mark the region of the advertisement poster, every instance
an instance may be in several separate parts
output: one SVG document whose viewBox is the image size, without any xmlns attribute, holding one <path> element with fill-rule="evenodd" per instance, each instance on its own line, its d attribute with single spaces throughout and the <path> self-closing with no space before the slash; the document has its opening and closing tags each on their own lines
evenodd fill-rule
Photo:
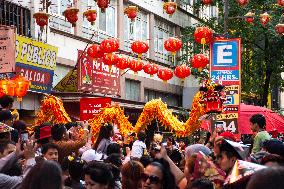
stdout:
<svg viewBox="0 0 284 189">
<path fill-rule="evenodd" d="M 82 55 L 82 51 L 78 51 L 78 90 L 81 91 L 85 91 L 103 94 L 107 94 L 111 95 L 120 96 L 120 70 L 117 68 L 113 66 L 111 71 L 110 73 L 109 66 L 105 65 L 104 64 L 101 59 L 94 60 L 90 57 L 86 55 L 87 54 Z"/>
<path fill-rule="evenodd" d="M 14 27 L 6 26 L 0 26 L 0 73 L 11 73 L 15 71 L 15 37 L 16 37 L 15 33 L 15 29 Z"/>
<path fill-rule="evenodd" d="M 216 116 L 212 120 L 211 125 L 213 130 L 217 127 L 222 126 L 225 131 L 229 131 L 236 134 L 238 133 L 239 124 L 238 120 L 240 109 L 241 80 L 241 39 L 229 39 L 227 40 L 221 40 L 215 41 L 211 44 L 210 49 L 210 76 L 213 81 L 221 80 L 223 85 L 225 86 L 226 98 L 227 98 L 224 104 L 224 113 Z"/>
<path fill-rule="evenodd" d="M 45 93 L 50 93 L 52 88 L 53 79 L 54 71 L 56 67 L 56 62 L 57 58 L 58 48 L 47 44 L 43 43 L 27 38 L 20 36 L 16 36 L 16 72 L 22 73 L 25 78 L 31 81 L 30 91 Z"/>
<path fill-rule="evenodd" d="M 107 106 L 107 104 L 111 104 L 111 98 L 81 98 L 80 101 L 80 121 L 83 121 L 91 119 L 95 116 L 94 115 L 99 113 L 101 108 L 103 108 Z"/>
</svg>

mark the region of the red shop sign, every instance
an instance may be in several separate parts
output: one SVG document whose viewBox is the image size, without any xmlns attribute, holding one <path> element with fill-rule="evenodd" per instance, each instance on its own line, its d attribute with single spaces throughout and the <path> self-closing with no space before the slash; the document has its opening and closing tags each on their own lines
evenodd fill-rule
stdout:
<svg viewBox="0 0 284 189">
<path fill-rule="evenodd" d="M 112 95 L 116 96 L 120 96 L 120 70 L 114 66 L 113 65 L 111 73 L 109 70 L 109 66 L 104 64 L 101 59 L 94 60 L 86 54 L 82 55 L 82 51 L 79 50 L 78 53 L 78 90 L 80 91 L 97 93 L 104 94 Z"/>
<path fill-rule="evenodd" d="M 103 108 L 107 106 L 107 104 L 111 104 L 111 98 L 81 98 L 80 101 L 80 120 L 83 121 L 91 119 L 95 116 L 94 115 L 99 113 L 101 108 Z"/>
</svg>

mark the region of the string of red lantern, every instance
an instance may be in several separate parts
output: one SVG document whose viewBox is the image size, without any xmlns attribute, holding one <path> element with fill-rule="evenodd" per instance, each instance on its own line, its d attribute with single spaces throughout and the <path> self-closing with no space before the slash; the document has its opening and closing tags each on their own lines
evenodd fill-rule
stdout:
<svg viewBox="0 0 284 189">
<path fill-rule="evenodd" d="M 103 14 L 108 7 L 110 2 L 110 0 L 97 0 L 97 5 L 101 10 L 101 11 Z"/>
<path fill-rule="evenodd" d="M 139 71 L 143 70 L 143 67 L 144 65 L 142 61 L 138 61 L 134 59 L 133 59 L 129 61 L 131 62 L 130 63 L 129 68 L 135 73 L 133 74 L 137 74 Z"/>
<path fill-rule="evenodd" d="M 167 68 L 160 68 L 158 71 L 157 75 L 160 79 L 164 81 L 165 83 L 173 77 L 173 73 L 171 69 Z"/>
<path fill-rule="evenodd" d="M 135 41 L 131 44 L 131 48 L 134 53 L 138 54 L 138 60 L 140 60 L 142 56 L 143 53 L 147 53 L 147 52 L 149 48 L 148 43 L 147 43 L 143 41 L 137 40 L 139 41 Z"/>
<path fill-rule="evenodd" d="M 88 10 L 83 13 L 84 17 L 88 18 L 86 19 L 92 24 L 90 25 L 94 25 L 97 18 L 97 11 L 95 10 L 90 9 Z"/>
<path fill-rule="evenodd" d="M 183 64 L 181 65 L 180 65 L 176 67 L 174 72 L 175 76 L 176 76 L 181 79 L 183 80 L 187 77 L 190 76 L 191 72 L 189 67 L 184 64 Z"/>
<path fill-rule="evenodd" d="M 174 2 L 165 2 L 163 6 L 163 10 L 171 17 L 175 12 L 177 8 L 177 4 Z"/>
<path fill-rule="evenodd" d="M 213 0 L 202 0 L 202 3 L 205 5 L 211 5 L 213 2 Z"/>
<path fill-rule="evenodd" d="M 249 2 L 249 0 L 237 0 L 238 4 L 241 6 L 246 6 Z"/>
<path fill-rule="evenodd" d="M 123 71 L 124 70 L 130 67 L 130 59 L 125 57 L 119 57 L 117 63 L 116 62 L 116 67 Z"/>
<path fill-rule="evenodd" d="M 158 66 L 156 64 L 148 63 L 149 64 L 145 64 L 143 68 L 144 72 L 150 75 L 150 77 L 153 77 L 155 73 L 156 75 L 158 72 Z"/>
<path fill-rule="evenodd" d="M 72 24 L 72 27 L 75 27 L 76 25 L 77 20 L 78 22 L 78 15 L 79 9 L 78 9 L 74 7 L 70 7 L 66 9 L 63 13 L 63 14 L 65 17 L 65 19 Z"/>
<path fill-rule="evenodd" d="M 30 81 L 26 79 L 23 76 L 19 75 L 10 80 L 6 79 L 0 80 L 0 94 L 3 95 L 5 94 L 11 96 L 16 96 L 18 101 L 21 101 L 22 99 L 22 97 L 24 97 L 29 89 Z"/>
<path fill-rule="evenodd" d="M 202 69 L 206 67 L 209 62 L 209 61 L 208 57 L 207 57 L 202 54 L 197 54 L 196 56 L 195 54 L 191 60 L 191 63 L 192 67 L 198 69 L 199 72 L 203 70 Z"/>
<path fill-rule="evenodd" d="M 133 21 L 134 23 L 136 16 L 137 18 L 138 8 L 137 6 L 127 6 L 129 7 L 125 8 L 124 13 L 125 14 L 127 15 L 130 20 L 131 18 L 132 23 Z"/>
<path fill-rule="evenodd" d="M 91 45 L 89 48 L 88 46 L 87 53 L 91 58 L 95 59 L 102 58 L 104 54 L 103 53 L 101 50 L 100 46 L 95 44 Z"/>
<path fill-rule="evenodd" d="M 33 18 L 35 18 L 37 25 L 40 26 L 40 30 L 43 31 L 44 27 L 48 25 L 49 14 L 44 12 L 38 12 L 33 14 Z"/>
</svg>

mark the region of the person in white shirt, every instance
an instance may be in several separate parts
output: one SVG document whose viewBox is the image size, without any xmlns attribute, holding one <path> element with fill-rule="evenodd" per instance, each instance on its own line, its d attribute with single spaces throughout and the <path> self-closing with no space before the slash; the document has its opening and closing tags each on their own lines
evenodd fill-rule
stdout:
<svg viewBox="0 0 284 189">
<path fill-rule="evenodd" d="M 133 144 L 131 153 L 131 157 L 134 158 L 141 158 L 143 156 L 144 152 L 145 149 L 146 151 L 146 146 L 145 142 L 146 138 L 146 133 L 142 131 L 141 131 L 137 134 L 138 140 L 136 140 Z"/>
</svg>

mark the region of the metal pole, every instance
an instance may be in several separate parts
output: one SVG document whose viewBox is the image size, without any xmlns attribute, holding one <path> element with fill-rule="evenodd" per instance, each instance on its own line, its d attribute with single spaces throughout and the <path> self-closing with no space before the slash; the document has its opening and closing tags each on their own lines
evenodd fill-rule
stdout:
<svg viewBox="0 0 284 189">
<path fill-rule="evenodd" d="M 228 11 L 229 7 L 229 0 L 224 0 L 224 34 L 227 35 L 228 33 L 228 21 L 229 9 Z"/>
</svg>

